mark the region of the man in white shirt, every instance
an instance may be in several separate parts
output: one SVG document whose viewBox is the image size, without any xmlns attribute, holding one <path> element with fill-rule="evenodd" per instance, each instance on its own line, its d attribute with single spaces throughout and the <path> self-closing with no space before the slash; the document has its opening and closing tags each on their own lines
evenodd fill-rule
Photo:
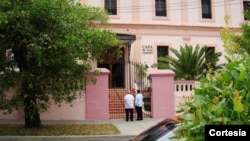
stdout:
<svg viewBox="0 0 250 141">
<path fill-rule="evenodd" d="M 125 113 L 126 113 L 126 121 L 130 120 L 129 119 L 129 117 L 132 122 L 133 120 L 133 116 L 134 102 L 134 97 L 129 90 L 126 95 L 124 97 Z"/>
<path fill-rule="evenodd" d="M 144 103 L 143 100 L 143 95 L 142 95 L 140 90 L 137 90 L 137 93 L 135 99 L 135 104 L 137 115 L 137 120 L 143 120 L 142 108 Z"/>
</svg>

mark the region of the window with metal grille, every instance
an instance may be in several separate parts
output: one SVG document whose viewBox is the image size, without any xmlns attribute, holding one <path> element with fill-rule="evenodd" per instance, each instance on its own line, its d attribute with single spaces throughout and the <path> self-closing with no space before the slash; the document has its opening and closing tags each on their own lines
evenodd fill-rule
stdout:
<svg viewBox="0 0 250 141">
<path fill-rule="evenodd" d="M 105 9 L 108 11 L 109 15 L 117 15 L 117 0 L 105 0 Z"/>
<path fill-rule="evenodd" d="M 157 46 L 157 58 L 167 56 L 169 54 L 168 51 L 168 46 Z"/>
<path fill-rule="evenodd" d="M 169 47 L 167 46 L 157 46 L 157 63 L 160 63 L 159 59 L 160 57 L 164 57 L 169 55 Z M 159 67 L 158 68 L 159 70 Z"/>
<path fill-rule="evenodd" d="M 202 18 L 207 19 L 211 19 L 212 18 L 212 14 L 211 9 L 212 8 L 211 5 L 211 0 L 201 0 L 202 6 L 201 5 L 202 11 Z"/>
<path fill-rule="evenodd" d="M 213 47 L 209 46 L 208 48 L 207 46 L 207 49 L 205 53 L 205 58 L 206 60 L 209 59 L 208 56 L 212 56 L 210 55 L 215 54 L 215 47 Z M 209 63 L 210 67 L 215 67 L 216 64 L 210 64 Z"/>
<path fill-rule="evenodd" d="M 155 0 L 155 10 L 156 16 L 167 16 L 166 4 L 166 0 Z"/>
</svg>

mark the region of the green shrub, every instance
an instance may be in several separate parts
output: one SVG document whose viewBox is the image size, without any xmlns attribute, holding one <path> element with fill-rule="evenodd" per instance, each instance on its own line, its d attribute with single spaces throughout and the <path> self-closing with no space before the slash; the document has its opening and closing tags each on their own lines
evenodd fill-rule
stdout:
<svg viewBox="0 0 250 141">
<path fill-rule="evenodd" d="M 151 111 L 151 98 L 146 98 L 148 99 L 144 99 L 144 109 L 148 111 Z"/>
<path fill-rule="evenodd" d="M 201 80 L 201 86 L 194 89 L 195 95 L 191 98 L 187 99 L 185 103 L 179 107 L 182 109 L 178 112 L 183 112 L 181 119 L 181 129 L 177 132 L 178 138 L 184 138 L 188 141 L 195 141 L 199 140 L 203 141 L 205 128 L 203 127 L 207 124 L 214 125 L 239 124 L 250 124 L 250 112 L 249 110 L 250 104 L 250 58 L 247 54 L 242 60 L 232 62 L 227 65 L 223 68 L 221 72 L 211 75 L 211 74 Z"/>
<path fill-rule="evenodd" d="M 250 125 L 250 109 L 249 111 L 250 103 L 250 57 L 246 50 L 244 52 L 244 49 L 239 47 L 234 41 L 240 42 L 244 39 L 249 41 L 249 36 L 243 36 L 239 39 L 240 35 L 236 38 L 229 28 L 222 29 L 222 39 L 224 43 L 225 49 L 229 56 L 224 56 L 228 59 L 228 63 L 218 72 L 210 73 L 205 77 L 201 79 L 201 86 L 194 88 L 194 95 L 190 97 L 180 106 L 180 110 L 176 112 L 181 112 L 182 114 L 180 118 L 180 129 L 176 133 L 176 138 L 180 141 L 204 141 L 205 135 L 205 125 L 238 125 L 243 124 Z"/>
</svg>

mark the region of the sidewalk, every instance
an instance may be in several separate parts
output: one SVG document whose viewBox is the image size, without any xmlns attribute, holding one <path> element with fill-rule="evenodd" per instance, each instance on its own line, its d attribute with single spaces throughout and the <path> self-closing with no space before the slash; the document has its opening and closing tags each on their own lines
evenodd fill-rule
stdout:
<svg viewBox="0 0 250 141">
<path fill-rule="evenodd" d="M 136 121 L 130 122 L 132 121 L 127 122 L 123 119 L 112 119 L 110 120 L 113 125 L 117 127 L 117 128 L 120 132 L 120 135 L 131 135 L 133 136 L 138 134 L 144 130 L 163 120 L 164 119 L 155 119 L 149 118 L 145 118 L 141 121 Z"/>
<path fill-rule="evenodd" d="M 140 133 L 144 130 L 152 126 L 162 120 L 164 119 L 155 119 L 149 118 L 145 118 L 141 121 L 136 121 L 136 120 L 132 122 L 131 121 L 127 122 L 123 119 L 111 119 L 107 121 L 42 121 L 43 124 L 63 124 L 61 123 L 68 124 L 72 124 L 70 123 L 78 124 L 76 123 L 83 124 L 113 124 L 120 132 L 120 134 L 118 135 L 106 135 L 97 137 L 100 139 L 110 137 L 115 136 L 119 137 L 124 138 L 124 137 L 129 138 Z M 86 140 L 87 138 L 96 137 L 98 136 L 94 135 L 89 135 L 87 136 L 66 136 L 50 137 L 42 136 L 44 137 L 24 136 L 26 137 L 20 136 L 21 137 L 15 136 L 16 137 L 4 136 L 0 136 L 0 141 L 11 141 L 32 140 L 32 141 L 36 138 L 37 141 L 41 141 L 39 140 L 45 141 L 54 140 L 52 141 L 57 141 L 65 140 L 63 141 L 69 140 L 73 141 L 74 140 Z M 23 124 L 23 121 L 4 120 L 0 120 L 0 124 Z M 69 138 L 71 139 L 66 139 Z"/>
</svg>

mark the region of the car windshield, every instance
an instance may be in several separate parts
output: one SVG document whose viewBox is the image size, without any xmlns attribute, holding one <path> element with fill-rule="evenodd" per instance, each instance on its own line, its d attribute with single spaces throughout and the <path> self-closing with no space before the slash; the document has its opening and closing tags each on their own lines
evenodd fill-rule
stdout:
<svg viewBox="0 0 250 141">
<path fill-rule="evenodd" d="M 164 135 L 165 135 L 174 130 L 177 126 L 177 121 L 171 119 L 167 119 L 159 123 L 151 128 L 147 130 L 142 134 L 141 135 L 138 139 L 138 141 L 155 141 Z"/>
</svg>

